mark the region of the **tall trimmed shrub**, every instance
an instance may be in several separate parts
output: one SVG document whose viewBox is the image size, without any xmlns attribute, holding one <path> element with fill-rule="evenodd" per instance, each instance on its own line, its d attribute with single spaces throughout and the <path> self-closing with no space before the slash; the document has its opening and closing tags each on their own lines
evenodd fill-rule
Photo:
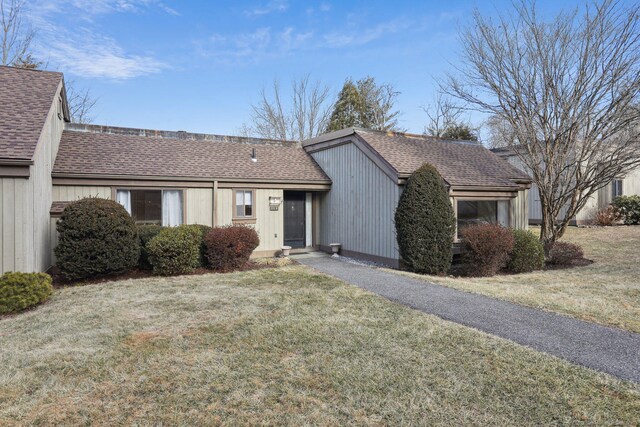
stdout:
<svg viewBox="0 0 640 427">
<path fill-rule="evenodd" d="M 0 314 L 4 314 L 21 311 L 46 301 L 53 292 L 51 276 L 44 273 L 30 273 L 8 272 L 0 277 Z"/>
<path fill-rule="evenodd" d="M 162 230 L 162 231 L 147 243 L 147 249 L 149 257 L 149 261 L 152 266 L 154 274 L 163 275 L 176 275 L 189 273 L 200 266 L 200 250 L 202 239 L 201 231 L 195 227 L 187 225 L 181 225 L 176 227 L 169 227 Z"/>
<path fill-rule="evenodd" d="M 136 266 L 139 258 L 140 246 L 135 223 L 123 206 L 112 200 L 90 197 L 70 203 L 64 210 L 57 224 L 59 238 L 55 253 L 57 264 L 65 278 L 74 280 L 126 271 Z"/>
<path fill-rule="evenodd" d="M 514 240 L 514 245 L 507 265 L 507 269 L 514 273 L 530 272 L 544 268 L 545 260 L 545 253 L 543 244 L 535 234 L 527 230 L 514 229 L 512 232 Z"/>
<path fill-rule="evenodd" d="M 443 178 L 433 166 L 426 164 L 415 171 L 407 181 L 395 212 L 395 221 L 397 240 L 402 260 L 405 266 L 412 271 L 423 274 L 437 274 L 447 272 L 451 266 L 452 258 L 452 245 L 454 240 L 455 226 L 455 216 Z"/>
</svg>

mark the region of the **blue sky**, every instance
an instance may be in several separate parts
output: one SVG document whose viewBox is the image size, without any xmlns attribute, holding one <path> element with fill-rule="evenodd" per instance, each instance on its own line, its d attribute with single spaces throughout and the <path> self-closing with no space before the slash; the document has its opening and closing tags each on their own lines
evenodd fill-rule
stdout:
<svg viewBox="0 0 640 427">
<path fill-rule="evenodd" d="M 435 80 L 458 63 L 457 29 L 469 24 L 472 11 L 477 7 L 487 15 L 510 7 L 510 1 L 338 1 L 298 2 L 283 0 L 218 2 L 213 1 L 140 0 L 33 0 L 30 5 L 30 16 L 38 34 L 37 54 L 53 69 L 65 72 L 66 78 L 75 80 L 78 86 L 89 88 L 98 101 L 93 114 L 98 124 L 225 134 L 234 134 L 249 119 L 252 103 L 256 102 L 261 88 L 270 85 L 275 77 L 286 87 L 291 79 L 308 75 L 330 86 L 335 95 L 347 77 L 360 78 L 370 74 L 380 82 L 392 83 L 400 93 L 397 106 L 402 113 L 401 126 L 412 132 L 422 132 L 426 118 L 420 107 L 433 101 L 436 89 Z M 562 1 L 538 1 L 542 13 L 555 15 Z"/>
</svg>

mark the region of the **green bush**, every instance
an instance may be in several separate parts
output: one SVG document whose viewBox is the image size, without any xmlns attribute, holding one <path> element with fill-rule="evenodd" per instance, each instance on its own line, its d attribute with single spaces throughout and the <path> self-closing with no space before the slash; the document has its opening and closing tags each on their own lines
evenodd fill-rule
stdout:
<svg viewBox="0 0 640 427">
<path fill-rule="evenodd" d="M 149 257 L 149 261 L 155 274 L 164 275 L 176 275 L 189 273 L 200 266 L 200 258 L 201 232 L 192 226 L 182 225 L 177 227 L 170 227 L 164 229 L 147 243 L 147 249 Z"/>
<path fill-rule="evenodd" d="M 71 203 L 65 208 L 57 225 L 59 240 L 55 252 L 57 263 L 63 276 L 70 280 L 74 280 L 126 271 L 136 266 L 138 262 L 140 251 L 140 245 L 135 223 L 124 207 L 115 201 L 93 197 L 79 200 Z"/>
<path fill-rule="evenodd" d="M 52 283 L 52 278 L 48 275 L 44 273 L 30 273 L 8 272 L 0 277 L 0 314 L 4 314 L 21 311 L 46 301 L 53 292 Z"/>
<path fill-rule="evenodd" d="M 640 224 L 640 195 L 634 195 L 630 196 L 620 196 L 615 198 L 612 204 L 618 211 L 624 220 L 624 223 L 630 225 Z"/>
<path fill-rule="evenodd" d="M 232 271 L 243 267 L 249 259 L 252 252 L 259 244 L 259 237 L 257 232 L 252 227 L 239 225 L 233 225 L 231 226 L 215 227 L 205 236 L 204 241 L 207 249 L 206 256 L 211 267 L 219 271 Z"/>
<path fill-rule="evenodd" d="M 530 272 L 544 268 L 545 258 L 544 247 L 538 236 L 527 230 L 520 230 L 514 229 L 512 232 L 514 240 L 514 245 L 507 265 L 507 269 L 514 273 Z"/>
<path fill-rule="evenodd" d="M 208 261 L 206 257 L 206 246 L 204 242 L 204 238 L 212 229 L 212 227 L 204 225 L 198 224 L 194 224 L 190 225 L 184 225 L 184 226 L 192 229 L 196 233 L 200 236 L 199 257 L 199 267 L 204 267 L 205 269 L 208 265 Z"/>
<path fill-rule="evenodd" d="M 452 248 L 455 230 L 455 217 L 446 187 L 441 176 L 433 166 L 425 164 L 414 172 L 408 179 L 401 196 L 395 214 L 395 221 L 397 240 L 401 257 L 405 266 L 412 271 L 423 274 L 438 274 L 448 271 L 451 266 L 452 258 Z"/>
<path fill-rule="evenodd" d="M 159 225 L 138 225 L 138 234 L 140 242 L 140 255 L 138 265 L 140 269 L 148 270 L 152 269 L 149 259 L 148 251 L 146 247 L 149 241 L 153 239 L 157 235 L 165 228 Z"/>
<path fill-rule="evenodd" d="M 511 230 L 498 224 L 486 223 L 469 225 L 460 231 L 462 242 L 462 258 L 465 273 L 469 276 L 482 277 L 493 276 L 501 269 L 505 267 L 508 261 L 514 246 L 514 237 Z"/>
</svg>

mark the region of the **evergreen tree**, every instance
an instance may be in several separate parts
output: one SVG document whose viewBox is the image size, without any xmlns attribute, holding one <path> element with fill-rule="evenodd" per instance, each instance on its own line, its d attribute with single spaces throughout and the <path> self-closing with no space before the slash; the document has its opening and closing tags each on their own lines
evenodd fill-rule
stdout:
<svg viewBox="0 0 640 427">
<path fill-rule="evenodd" d="M 451 265 L 452 259 L 452 248 L 456 222 L 451 202 L 442 177 L 434 167 L 428 164 L 424 164 L 409 177 L 401 195 L 395 214 L 395 220 L 397 240 L 402 260 L 406 267 L 415 272 L 423 274 L 437 274 L 447 272 Z"/>
<path fill-rule="evenodd" d="M 379 130 L 398 130 L 398 121 L 399 111 L 393 111 L 396 99 L 399 93 L 389 84 L 382 84 L 378 85 L 373 77 L 367 77 L 354 82 L 350 78 L 346 80 L 339 94 L 327 127 L 327 131 L 334 131 L 349 127 L 358 127 Z"/>
</svg>

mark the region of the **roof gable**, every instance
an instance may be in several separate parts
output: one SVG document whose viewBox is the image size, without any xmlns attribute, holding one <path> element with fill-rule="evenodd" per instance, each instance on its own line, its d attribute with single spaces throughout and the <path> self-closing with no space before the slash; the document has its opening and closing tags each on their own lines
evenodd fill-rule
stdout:
<svg viewBox="0 0 640 427">
<path fill-rule="evenodd" d="M 4 66 L 0 66 L 0 160 L 21 161 L 31 161 L 43 128 L 63 77 L 61 73 L 44 71 L 22 69 Z"/>
<path fill-rule="evenodd" d="M 350 128 L 305 141 L 305 148 L 311 151 L 323 145 L 327 146 L 333 141 L 351 139 L 358 139 L 366 143 L 400 179 L 406 178 L 424 163 L 432 164 L 449 184 L 456 187 L 519 187 L 521 183 L 527 183 L 531 181 L 528 176 L 478 143 L 474 142 L 449 140 L 426 136 L 392 132 L 375 131 L 366 129 Z"/>
</svg>

